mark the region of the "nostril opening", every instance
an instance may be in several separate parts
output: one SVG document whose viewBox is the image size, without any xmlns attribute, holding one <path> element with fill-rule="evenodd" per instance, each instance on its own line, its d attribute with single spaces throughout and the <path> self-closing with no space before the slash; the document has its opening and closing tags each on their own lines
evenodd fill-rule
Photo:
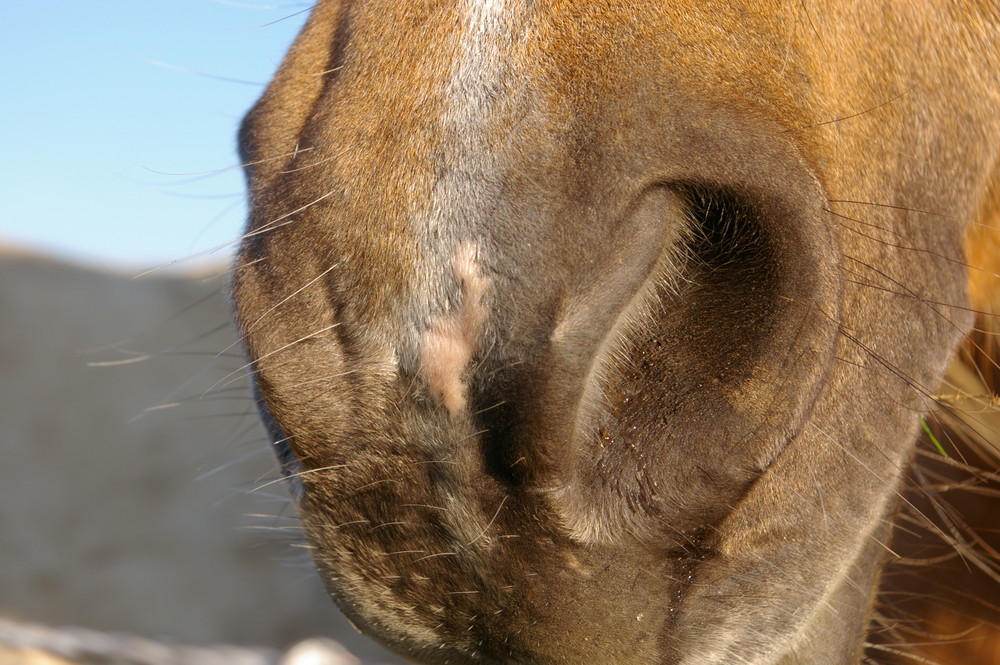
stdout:
<svg viewBox="0 0 1000 665">
<path fill-rule="evenodd" d="M 702 187 L 686 188 L 689 214 L 693 222 L 690 245 L 691 257 L 703 273 L 717 274 L 721 271 L 731 274 L 755 272 L 771 264 L 774 256 L 767 246 L 751 204 L 734 192 L 726 189 L 710 189 Z"/>
<path fill-rule="evenodd" d="M 668 300 L 668 309 L 674 309 L 672 331 L 666 334 L 702 361 L 706 381 L 739 382 L 753 372 L 778 328 L 783 325 L 784 314 L 799 290 L 794 280 L 809 281 L 812 268 L 792 250 L 788 225 L 794 222 L 750 194 L 726 188 L 696 185 L 681 187 L 691 225 L 676 296 Z"/>
<path fill-rule="evenodd" d="M 596 302 L 627 303 L 644 283 L 654 290 L 630 331 L 629 342 L 616 345 L 626 335 L 608 334 L 606 343 L 565 345 L 576 355 L 541 354 L 516 363 L 474 385 L 474 418 L 480 431 L 484 471 L 509 486 L 549 487 L 524 479 L 538 477 L 537 469 L 568 465 L 560 456 L 608 418 L 627 423 L 645 422 L 653 414 L 670 414 L 662 424 L 665 440 L 695 423 L 713 422 L 712 435 L 727 440 L 741 440 L 765 418 L 766 405 L 788 402 L 780 395 L 786 376 L 771 377 L 766 368 L 788 365 L 784 359 L 801 340 L 797 331 L 816 294 L 819 269 L 802 230 L 811 223 L 802 208 L 769 192 L 702 182 L 688 183 L 666 182 L 648 190 L 633 216 L 650 229 L 675 228 L 670 233 L 647 231 L 650 237 L 668 236 L 659 244 L 632 240 L 594 287 L 583 291 Z M 649 263 L 656 267 L 624 288 L 615 280 L 617 265 L 636 265 L 627 258 L 651 247 L 667 259 Z M 573 322 L 578 337 L 596 330 L 610 330 L 618 311 L 609 311 Z M 575 359 L 600 368 L 593 373 L 577 372 L 562 384 L 552 379 Z M 544 370 L 542 378 L 525 376 L 525 369 Z M 553 474 L 548 480 L 565 481 L 565 475 Z"/>
</svg>

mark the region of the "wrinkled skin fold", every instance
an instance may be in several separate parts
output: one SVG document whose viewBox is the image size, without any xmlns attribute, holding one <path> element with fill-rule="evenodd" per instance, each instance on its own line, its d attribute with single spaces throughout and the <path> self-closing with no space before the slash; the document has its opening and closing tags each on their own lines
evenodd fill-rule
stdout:
<svg viewBox="0 0 1000 665">
<path fill-rule="evenodd" d="M 997 5 L 989 3 L 634 2 L 495 0 L 321 1 L 240 133 L 253 209 L 234 273 L 233 298 L 265 421 L 297 499 L 315 559 L 334 600 L 360 628 L 417 662 L 458 664 L 755 665 L 859 662 L 902 471 L 910 458 L 918 423 L 957 343 L 971 325 L 963 244 L 996 176 L 1000 130 Z"/>
</svg>

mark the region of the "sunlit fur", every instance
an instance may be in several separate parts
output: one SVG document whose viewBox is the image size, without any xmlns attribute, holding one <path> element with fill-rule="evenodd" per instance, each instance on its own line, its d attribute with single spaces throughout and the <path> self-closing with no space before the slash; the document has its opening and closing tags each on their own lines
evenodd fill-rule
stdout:
<svg viewBox="0 0 1000 665">
<path fill-rule="evenodd" d="M 694 2 L 566 0 L 322 0 L 241 132 L 253 210 L 234 275 L 234 303 L 268 425 L 281 458 L 302 492 L 298 503 L 317 564 L 335 600 L 359 627 L 410 658 L 429 663 L 773 665 L 858 663 L 863 657 L 901 485 L 924 415 L 944 403 L 936 389 L 977 311 L 993 311 L 1000 146 L 1000 7 L 988 2 Z"/>
</svg>

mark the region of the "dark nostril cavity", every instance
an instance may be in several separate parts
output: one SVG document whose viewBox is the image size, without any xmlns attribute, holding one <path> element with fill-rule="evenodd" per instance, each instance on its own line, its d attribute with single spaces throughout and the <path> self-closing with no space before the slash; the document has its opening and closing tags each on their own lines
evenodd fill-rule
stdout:
<svg viewBox="0 0 1000 665">
<path fill-rule="evenodd" d="M 686 321 L 685 329 L 700 340 L 688 346 L 691 352 L 705 359 L 706 367 L 717 369 L 725 368 L 730 377 L 748 371 L 762 352 L 762 346 L 780 321 L 784 305 L 795 290 L 787 281 L 796 271 L 794 253 L 787 252 L 775 219 L 768 219 L 767 206 L 747 193 L 701 185 L 686 185 L 679 188 L 686 200 L 692 225 L 678 295 L 673 301 L 680 319 Z"/>
<path fill-rule="evenodd" d="M 538 336 L 539 353 L 497 365 L 495 373 L 481 374 L 473 389 L 483 471 L 511 489 L 552 490 L 602 514 L 643 512 L 667 520 L 675 531 L 713 524 L 725 514 L 800 427 L 830 366 L 836 329 L 827 313 L 838 307 L 834 241 L 821 214 L 822 194 L 804 171 L 748 182 L 719 183 L 711 180 L 661 181 L 647 190 L 616 237 L 620 252 L 609 252 L 609 243 L 595 241 L 586 248 L 594 256 L 610 256 L 592 284 L 581 279 L 577 297 L 589 306 L 577 329 L 582 340 L 592 331 L 614 330 L 594 344 L 555 344 L 547 327 Z M 668 258 L 622 287 L 635 258 L 654 247 Z M 628 306 L 639 313 L 636 325 L 614 328 L 615 317 Z M 655 228 L 681 229 L 659 245 L 647 241 L 634 228 L 656 239 Z M 640 306 L 635 294 L 648 287 Z"/>
<path fill-rule="evenodd" d="M 744 273 L 762 268 L 770 264 L 773 257 L 764 243 L 760 226 L 754 218 L 755 212 L 749 203 L 731 190 L 700 187 L 684 188 L 693 224 L 690 247 L 692 255 L 704 272 L 717 275 L 722 271 L 729 273 Z"/>
</svg>

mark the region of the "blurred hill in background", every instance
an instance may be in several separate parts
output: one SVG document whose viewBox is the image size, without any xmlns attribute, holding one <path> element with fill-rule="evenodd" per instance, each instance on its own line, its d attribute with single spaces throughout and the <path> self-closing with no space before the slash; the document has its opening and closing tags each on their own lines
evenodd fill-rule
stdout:
<svg viewBox="0 0 1000 665">
<path fill-rule="evenodd" d="M 350 628 L 327 597 L 304 550 L 293 545 L 300 534 L 289 502 L 249 398 L 244 362 L 230 326 L 222 265 L 190 273 L 162 272 L 136 278 L 3 249 L 0 259 L 0 616 L 60 626 L 73 625 L 199 644 L 223 642 L 281 648 L 312 635 L 334 637 L 366 662 L 396 662 Z"/>
</svg>

